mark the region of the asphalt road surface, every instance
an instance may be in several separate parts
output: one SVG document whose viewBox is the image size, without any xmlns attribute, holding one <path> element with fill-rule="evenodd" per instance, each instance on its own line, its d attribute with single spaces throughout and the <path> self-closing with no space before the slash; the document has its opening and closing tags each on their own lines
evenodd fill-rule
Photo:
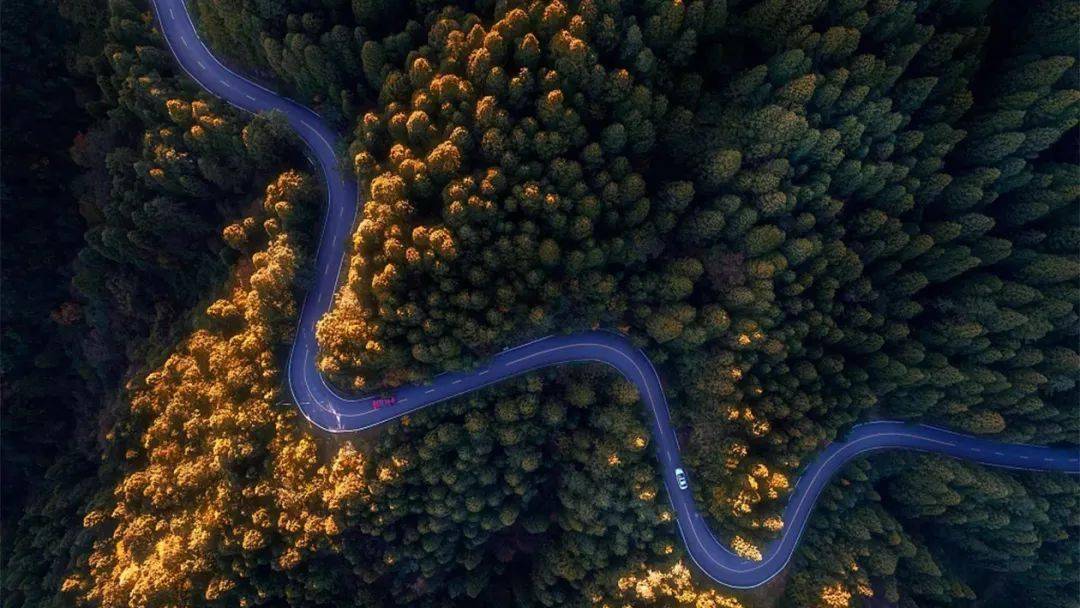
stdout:
<svg viewBox="0 0 1080 608">
<path fill-rule="evenodd" d="M 738 556 L 714 537 L 694 504 L 691 489 L 680 489 L 674 471 L 681 466 L 679 449 L 660 378 L 649 359 L 626 338 L 614 332 L 596 331 L 546 337 L 502 352 L 482 366 L 467 372 L 438 375 L 430 384 L 396 389 L 394 405 L 375 409 L 371 403 L 377 396 L 352 397 L 340 394 L 328 385 L 316 367 L 315 324 L 331 306 L 358 207 L 358 190 L 352 175 L 342 173 L 336 151 L 343 147 L 337 134 L 313 111 L 239 75 L 220 62 L 200 40 L 183 0 L 153 0 L 164 36 L 181 67 L 205 89 L 241 109 L 251 112 L 279 110 L 308 146 L 325 179 L 328 194 L 327 209 L 315 263 L 317 278 L 302 305 L 297 335 L 289 357 L 287 377 L 292 395 L 302 413 L 312 424 L 328 432 L 339 433 L 371 428 L 419 409 L 534 370 L 559 365 L 598 361 L 614 368 L 636 386 L 647 411 L 660 469 L 687 552 L 700 569 L 718 583 L 739 589 L 760 586 L 782 571 L 792 556 L 817 499 L 835 473 L 853 459 L 870 452 L 891 449 L 921 450 L 993 466 L 1031 470 L 1080 473 L 1080 448 L 1056 448 L 998 443 L 929 426 L 889 421 L 872 422 L 856 426 L 844 440 L 832 443 L 801 472 L 783 515 L 785 527 L 781 536 L 762 550 L 762 560 L 753 562 Z"/>
</svg>

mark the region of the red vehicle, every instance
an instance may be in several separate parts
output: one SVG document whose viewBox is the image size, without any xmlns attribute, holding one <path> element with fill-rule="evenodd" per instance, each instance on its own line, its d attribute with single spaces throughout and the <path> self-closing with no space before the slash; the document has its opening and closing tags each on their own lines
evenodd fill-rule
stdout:
<svg viewBox="0 0 1080 608">
<path fill-rule="evenodd" d="M 396 397 L 392 396 L 388 397 L 380 398 L 375 399 L 372 403 L 374 409 L 381 409 L 381 408 L 393 406 L 397 401 Z"/>
</svg>

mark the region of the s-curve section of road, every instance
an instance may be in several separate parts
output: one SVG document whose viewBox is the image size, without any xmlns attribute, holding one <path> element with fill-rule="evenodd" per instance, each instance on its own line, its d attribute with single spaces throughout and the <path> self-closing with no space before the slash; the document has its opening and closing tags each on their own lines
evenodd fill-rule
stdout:
<svg viewBox="0 0 1080 608">
<path fill-rule="evenodd" d="M 801 472 L 783 515 L 784 533 L 762 550 L 762 560 L 752 561 L 739 556 L 715 538 L 693 501 L 660 378 L 648 357 L 625 337 L 614 332 L 592 331 L 546 337 L 503 351 L 476 369 L 440 375 L 427 384 L 400 388 L 387 395 L 351 396 L 340 394 L 326 382 L 316 366 L 315 324 L 330 308 L 358 206 L 358 189 L 352 176 L 343 174 L 336 151 L 343 147 L 337 134 L 315 112 L 238 74 L 217 59 L 201 41 L 184 0 L 152 0 L 164 36 L 179 65 L 203 88 L 246 112 L 279 111 L 308 146 L 326 181 L 327 207 L 315 261 L 316 279 L 303 301 L 296 337 L 287 364 L 287 381 L 298 408 L 312 424 L 333 434 L 371 428 L 423 408 L 513 377 L 546 367 L 594 361 L 614 368 L 636 386 L 647 413 L 661 473 L 687 553 L 703 573 L 723 585 L 738 588 L 758 587 L 782 571 L 792 556 L 819 495 L 836 472 L 853 459 L 874 451 L 894 449 L 920 450 L 997 467 L 1080 474 L 1080 448 L 1061 448 L 999 443 L 930 426 L 891 421 L 870 422 L 856 426 L 844 440 L 832 443 Z"/>
</svg>

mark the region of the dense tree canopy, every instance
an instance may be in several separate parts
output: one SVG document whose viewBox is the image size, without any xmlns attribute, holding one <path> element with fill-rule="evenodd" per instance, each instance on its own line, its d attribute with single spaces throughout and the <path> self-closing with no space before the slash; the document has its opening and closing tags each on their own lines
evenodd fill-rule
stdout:
<svg viewBox="0 0 1080 608">
<path fill-rule="evenodd" d="M 621 329 L 654 360 L 663 377 L 697 500 L 719 536 L 750 557 L 785 527 L 780 512 L 804 463 L 858 420 L 882 416 L 932 422 L 974 434 L 1027 443 L 1077 443 L 1080 374 L 1080 170 L 1075 159 L 1080 98 L 1075 0 L 973 1 L 600 0 L 196 2 L 191 3 L 202 33 L 217 52 L 314 107 L 342 127 L 365 201 L 334 308 L 318 325 L 321 371 L 346 389 L 375 390 L 462 368 L 529 337 L 599 326 Z M 869 595 L 906 608 L 957 605 L 1075 605 L 1080 488 L 1074 478 L 992 470 L 924 455 L 888 454 L 851 464 L 828 489 L 784 578 L 741 600 L 698 579 L 683 558 L 634 387 L 608 371 L 587 365 L 536 374 L 454 400 L 359 437 L 325 438 L 304 424 L 283 392 L 280 362 L 291 336 L 321 202 L 317 177 L 303 173 L 281 118 L 239 116 L 179 74 L 144 5 L 113 0 L 103 14 L 75 0 L 60 0 L 50 28 L 79 32 L 65 63 L 82 115 L 53 139 L 71 138 L 70 155 L 45 153 L 55 166 L 34 165 L 35 184 L 9 182 L 11 156 L 5 153 L 5 212 L 34 213 L 58 239 L 48 244 L 34 228 L 3 229 L 60 268 L 46 291 L 4 296 L 4 401 L 4 439 L 33 423 L 51 400 L 76 395 L 83 415 L 62 417 L 79 450 L 18 437 L 24 455 L 3 458 L 30 479 L 55 459 L 4 547 L 4 605 L 696 606 L 856 606 Z M 20 144 L 17 158 L 43 158 L 21 127 L 5 118 L 5 148 Z M 4 280 L 30 286 L 43 275 L 13 273 L 6 243 Z M 83 173 L 68 185 L 47 184 L 75 163 Z M 62 367 L 52 390 L 26 393 Z M 9 316 L 13 301 L 42 314 Z M 54 218 L 42 208 L 49 200 L 68 207 Z"/>
<path fill-rule="evenodd" d="M 1047 3 L 1023 15 L 948 4 L 807 4 L 789 12 L 764 4 L 720 9 L 707 3 L 553 3 L 499 6 L 492 20 L 451 7 L 427 18 L 428 34 L 395 65 L 375 41 L 364 44 L 366 53 L 383 63 L 378 108 L 360 116 L 352 153 L 370 197 L 355 236 L 351 270 L 335 309 L 320 325 L 324 370 L 356 388 L 414 380 L 446 367 L 463 367 L 502 344 L 570 327 L 617 326 L 627 329 L 671 374 L 682 420 L 696 420 L 687 437 L 700 500 L 728 534 L 765 540 L 783 524 L 775 519 L 800 463 L 867 411 L 940 422 L 968 432 L 1030 442 L 1075 441 L 1077 390 L 1077 168 L 1054 148 L 1075 134 L 1078 96 L 1069 21 L 1077 16 L 1076 3 Z M 1064 532 L 1031 533 L 1040 543 Z"/>
</svg>

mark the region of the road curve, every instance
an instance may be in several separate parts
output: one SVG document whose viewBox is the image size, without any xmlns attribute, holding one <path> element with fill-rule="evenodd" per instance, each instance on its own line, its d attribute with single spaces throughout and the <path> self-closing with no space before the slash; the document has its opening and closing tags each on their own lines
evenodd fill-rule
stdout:
<svg viewBox="0 0 1080 608">
<path fill-rule="evenodd" d="M 1055 448 L 999 443 L 929 426 L 889 421 L 870 422 L 856 426 L 844 440 L 832 443 L 807 466 L 799 478 L 782 516 L 786 526 L 780 537 L 763 548 L 761 561 L 751 561 L 736 555 L 713 535 L 694 503 L 690 489 L 679 489 L 674 470 L 682 467 L 678 445 L 659 375 L 645 354 L 619 333 L 596 331 L 546 337 L 502 352 L 477 369 L 437 376 L 430 384 L 404 387 L 393 392 L 398 402 L 390 408 L 372 409 L 373 396 L 351 397 L 337 393 L 324 379 L 316 367 L 315 324 L 330 308 L 357 210 L 358 190 L 352 175 L 344 175 L 337 160 L 338 137 L 315 112 L 237 74 L 220 62 L 200 40 L 183 0 L 152 0 L 164 37 L 181 67 L 202 87 L 240 109 L 251 112 L 279 110 L 311 150 L 327 184 L 328 205 L 316 256 L 317 278 L 303 301 L 297 334 L 287 364 L 287 382 L 300 411 L 313 425 L 332 433 L 351 432 L 375 426 L 422 408 L 540 368 L 579 362 L 599 362 L 614 368 L 636 386 L 648 412 L 654 446 L 662 475 L 688 555 L 706 575 L 725 586 L 748 589 L 763 584 L 783 570 L 793 554 L 818 497 L 835 473 L 851 460 L 869 452 L 890 449 L 920 450 L 989 465 L 1016 469 L 1080 473 L 1080 448 Z"/>
</svg>

